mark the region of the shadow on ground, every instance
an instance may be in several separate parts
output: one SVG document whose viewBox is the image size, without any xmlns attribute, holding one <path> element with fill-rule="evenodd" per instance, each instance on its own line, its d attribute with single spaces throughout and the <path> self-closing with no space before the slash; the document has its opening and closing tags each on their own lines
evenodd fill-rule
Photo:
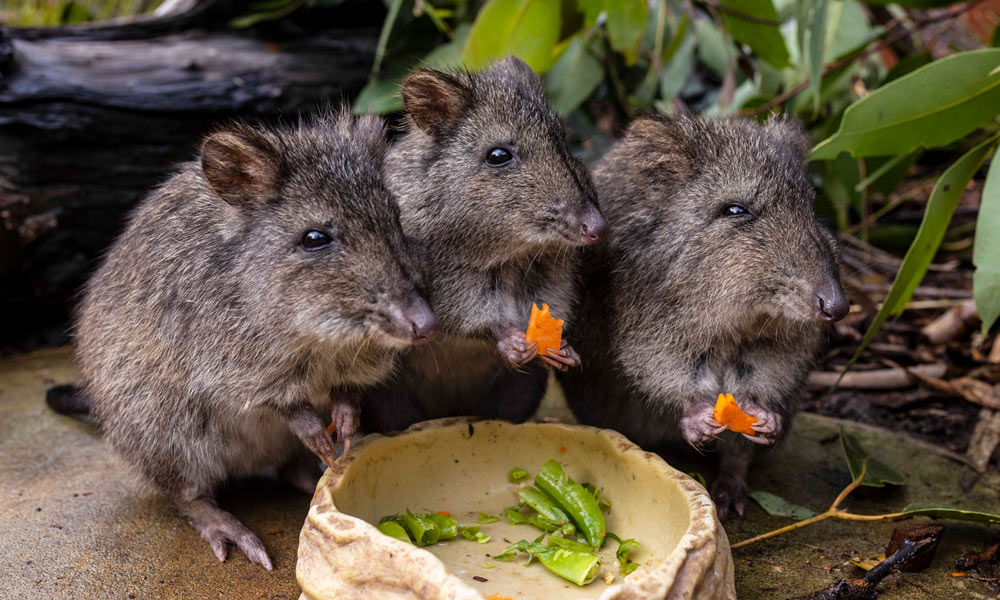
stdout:
<svg viewBox="0 0 1000 600">
<path fill-rule="evenodd" d="M 0 360 L 0 546 L 0 573 L 4 573 L 4 592 L 15 598 L 296 598 L 299 592 L 293 575 L 298 536 L 310 499 L 265 477 L 233 484 L 220 497 L 220 502 L 260 536 L 276 562 L 272 573 L 249 563 L 238 551 L 224 563 L 218 562 L 203 541 L 164 501 L 139 494 L 118 460 L 101 441 L 96 427 L 52 413 L 44 403 L 44 391 L 52 385 L 77 380 L 69 351 L 61 348 Z M 966 469 L 934 447 L 879 430 L 814 415 L 801 415 L 788 441 L 751 472 L 750 487 L 775 493 L 814 510 L 823 510 L 849 481 L 836 436 L 842 426 L 856 433 L 863 443 L 909 477 L 907 487 L 859 490 L 844 505 L 858 514 L 896 511 L 911 502 L 933 502 L 992 512 L 1000 512 L 1000 474 L 991 473 L 972 482 Z M 737 591 L 741 600 L 790 598 L 821 588 L 840 578 L 858 577 L 863 573 L 848 560 L 874 557 L 884 550 L 894 523 L 827 522 L 735 551 Z M 949 522 L 943 542 L 931 567 L 923 573 L 891 576 L 883 586 L 883 599 L 927 600 L 995 598 L 984 584 L 949 576 L 955 557 L 1000 541 L 1000 529 Z M 751 506 L 745 519 L 725 524 L 732 542 L 790 523 Z M 558 394 L 551 394 L 539 415 L 566 418 L 565 407 L 558 405 Z M 680 459 L 677 466 L 710 474 L 709 460 Z"/>
</svg>

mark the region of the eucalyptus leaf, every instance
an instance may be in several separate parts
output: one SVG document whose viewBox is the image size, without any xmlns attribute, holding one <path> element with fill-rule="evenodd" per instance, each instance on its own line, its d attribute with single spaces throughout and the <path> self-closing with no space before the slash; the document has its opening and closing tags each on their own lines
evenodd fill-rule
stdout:
<svg viewBox="0 0 1000 600">
<path fill-rule="evenodd" d="M 792 503 L 781 497 L 765 491 L 755 490 L 747 494 L 758 503 L 769 515 L 789 518 L 797 520 L 803 520 L 815 516 L 816 512 L 806 507 Z"/>
<path fill-rule="evenodd" d="M 917 235 L 903 259 L 891 288 L 882 305 L 869 326 L 858 348 L 848 364 L 848 369 L 859 357 L 889 316 L 900 313 L 923 278 L 945 234 L 959 200 L 968 183 L 997 143 L 997 136 L 993 136 L 970 150 L 949 167 L 937 181 L 929 199 Z"/>
<path fill-rule="evenodd" d="M 540 73 L 549 69 L 554 61 L 553 50 L 556 46 L 561 28 L 561 0 L 489 0 L 478 13 L 462 52 L 462 61 L 468 68 L 476 70 L 512 54 L 522 59 L 536 72 Z"/>
<path fill-rule="evenodd" d="M 721 0 L 720 5 L 732 10 L 722 12 L 722 17 L 733 38 L 749 46 L 757 56 L 777 69 L 781 69 L 789 65 L 789 53 L 781 33 L 776 25 L 766 24 L 749 19 L 745 15 L 763 20 L 778 21 L 778 15 L 771 0 Z"/>
<path fill-rule="evenodd" d="M 882 156 L 908 153 L 920 147 L 930 148 L 940 146 L 962 138 L 1000 113 L 1000 72 L 990 74 L 1000 63 L 1000 49 L 986 49 L 959 53 L 931 63 L 874 91 L 848 108 L 836 134 L 817 145 L 811 153 L 811 160 L 830 159 L 847 150 L 854 156 Z"/>
<path fill-rule="evenodd" d="M 976 226 L 973 250 L 973 263 L 976 268 L 973 278 L 973 289 L 975 302 L 982 324 L 982 334 L 985 336 L 1000 315 L 1000 160 L 993 156 L 983 191 Z"/>
<path fill-rule="evenodd" d="M 984 523 L 996 525 L 1000 525 L 1000 514 L 995 514 L 944 507 L 926 503 L 911 503 L 903 509 L 902 514 L 908 516 L 924 516 L 934 518 L 957 520 Z"/>
<path fill-rule="evenodd" d="M 841 446 L 854 482 L 863 477 L 861 485 L 871 487 L 883 487 L 887 484 L 896 485 L 905 485 L 905 477 L 895 470 L 869 454 L 857 438 L 842 429 L 840 434 Z"/>
<path fill-rule="evenodd" d="M 635 64 L 639 45 L 647 26 L 648 6 L 645 0 L 611 0 L 605 3 L 605 9 L 607 16 L 607 25 L 608 39 L 613 49 L 623 54 L 626 64 L 630 66 Z"/>
<path fill-rule="evenodd" d="M 545 75 L 546 89 L 553 109 L 560 115 L 566 115 L 574 110 L 590 96 L 604 78 L 604 68 L 588 47 L 586 34 L 575 35 L 560 58 Z"/>
</svg>

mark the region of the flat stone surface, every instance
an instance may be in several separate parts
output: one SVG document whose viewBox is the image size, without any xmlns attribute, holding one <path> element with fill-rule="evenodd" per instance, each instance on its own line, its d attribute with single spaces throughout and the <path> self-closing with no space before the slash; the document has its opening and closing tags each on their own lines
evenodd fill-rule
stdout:
<svg viewBox="0 0 1000 600">
<path fill-rule="evenodd" d="M 273 573 L 250 563 L 236 550 L 221 564 L 203 540 L 162 500 L 140 492 L 92 425 L 52 413 L 44 403 L 44 392 L 50 385 L 73 382 L 79 377 L 66 348 L 0 360 L 0 546 L 0 571 L 3 575 L 3 598 L 296 598 L 299 592 L 293 575 L 298 536 L 310 499 L 266 476 L 232 485 L 220 495 L 220 502 L 258 534 L 275 560 Z M 754 467 L 749 480 L 752 488 L 768 491 L 820 512 L 850 480 L 836 436 L 843 426 L 909 478 L 905 488 L 859 489 L 843 506 L 853 512 L 869 514 L 897 511 L 910 502 L 932 502 L 1000 513 L 1000 473 L 989 472 L 963 491 L 961 485 L 972 481 L 966 468 L 929 446 L 887 432 L 808 414 L 799 417 L 787 442 Z M 863 572 L 846 561 L 855 557 L 872 558 L 882 552 L 896 524 L 826 521 L 734 552 L 738 595 L 742 600 L 791 598 L 821 588 L 838 579 L 859 577 Z M 944 540 L 931 567 L 922 573 L 891 576 L 882 587 L 885 600 L 995 599 L 985 584 L 948 576 L 957 555 L 1000 541 L 1000 528 L 947 522 Z M 753 503 L 745 519 L 726 523 L 733 542 L 791 523 L 788 519 L 770 517 Z M 703 460 L 673 459 L 677 467 L 711 476 L 712 455 Z M 555 392 L 545 402 L 540 415 L 567 418 Z"/>
<path fill-rule="evenodd" d="M 234 484 L 221 494 L 218 502 L 256 532 L 271 554 L 275 568 L 271 573 L 251 563 L 236 549 L 223 564 L 217 560 L 206 542 L 164 500 L 141 493 L 120 461 L 102 441 L 96 426 L 53 413 L 44 402 L 45 390 L 52 385 L 72 382 L 79 378 L 68 350 L 59 348 L 0 360 L 0 532 L 0 568 L 3 598 L 143 599 L 198 598 L 277 599 L 296 598 L 299 592 L 294 573 L 298 535 L 311 498 L 267 478 Z"/>
</svg>

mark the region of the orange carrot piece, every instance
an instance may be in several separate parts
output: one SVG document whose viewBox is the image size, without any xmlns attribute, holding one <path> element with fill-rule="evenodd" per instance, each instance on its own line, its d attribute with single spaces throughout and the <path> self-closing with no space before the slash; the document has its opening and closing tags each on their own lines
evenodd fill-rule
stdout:
<svg viewBox="0 0 1000 600">
<path fill-rule="evenodd" d="M 548 304 L 543 303 L 542 308 L 538 309 L 537 304 L 533 304 L 529 322 L 525 337 L 527 341 L 536 343 L 538 355 L 548 355 L 550 350 L 555 352 L 560 351 L 563 320 L 552 318 Z"/>
<path fill-rule="evenodd" d="M 735 402 L 734 397 L 730 394 L 724 394 L 720 393 L 717 400 L 714 411 L 714 418 L 720 425 L 724 425 L 732 431 L 739 433 L 744 433 L 753 436 L 757 434 L 751 427 L 757 423 L 757 418 L 748 415 L 741 410 Z"/>
</svg>

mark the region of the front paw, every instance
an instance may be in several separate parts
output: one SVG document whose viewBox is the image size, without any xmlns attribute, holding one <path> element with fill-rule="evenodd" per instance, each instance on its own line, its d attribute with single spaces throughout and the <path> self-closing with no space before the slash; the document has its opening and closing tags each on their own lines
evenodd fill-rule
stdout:
<svg viewBox="0 0 1000 600">
<path fill-rule="evenodd" d="M 329 467 L 334 467 L 335 447 L 332 439 L 321 419 L 311 405 L 303 404 L 290 412 L 287 418 L 288 425 L 305 446 Z"/>
<path fill-rule="evenodd" d="M 577 352 L 564 340 L 562 340 L 560 349 L 556 351 L 548 349 L 546 354 L 540 354 L 539 357 L 542 362 L 561 371 L 566 371 L 571 367 L 581 366 L 581 359 Z"/>
<path fill-rule="evenodd" d="M 345 457 L 349 452 L 353 441 L 360 424 L 360 407 L 352 395 L 346 393 L 334 394 L 331 412 L 331 428 L 336 437 L 336 445 L 343 443 L 343 451 L 341 457 Z"/>
<path fill-rule="evenodd" d="M 748 440 L 757 444 L 764 445 L 773 445 L 781 435 L 782 431 L 782 422 L 779 415 L 751 401 L 747 401 L 742 408 L 745 413 L 757 419 L 756 423 L 752 427 L 756 433 L 754 437 L 746 434 L 741 434 Z"/>
<path fill-rule="evenodd" d="M 527 341 L 523 331 L 513 330 L 504 335 L 497 343 L 498 350 L 505 360 L 513 367 L 518 367 L 531 361 L 537 356 L 537 347 L 536 343 Z"/>
<path fill-rule="evenodd" d="M 699 402 L 688 408 L 687 412 L 682 418 L 680 424 L 683 437 L 694 448 L 699 449 L 705 444 L 715 439 L 726 428 L 715 421 L 714 416 L 714 405 L 707 403 Z"/>
</svg>

